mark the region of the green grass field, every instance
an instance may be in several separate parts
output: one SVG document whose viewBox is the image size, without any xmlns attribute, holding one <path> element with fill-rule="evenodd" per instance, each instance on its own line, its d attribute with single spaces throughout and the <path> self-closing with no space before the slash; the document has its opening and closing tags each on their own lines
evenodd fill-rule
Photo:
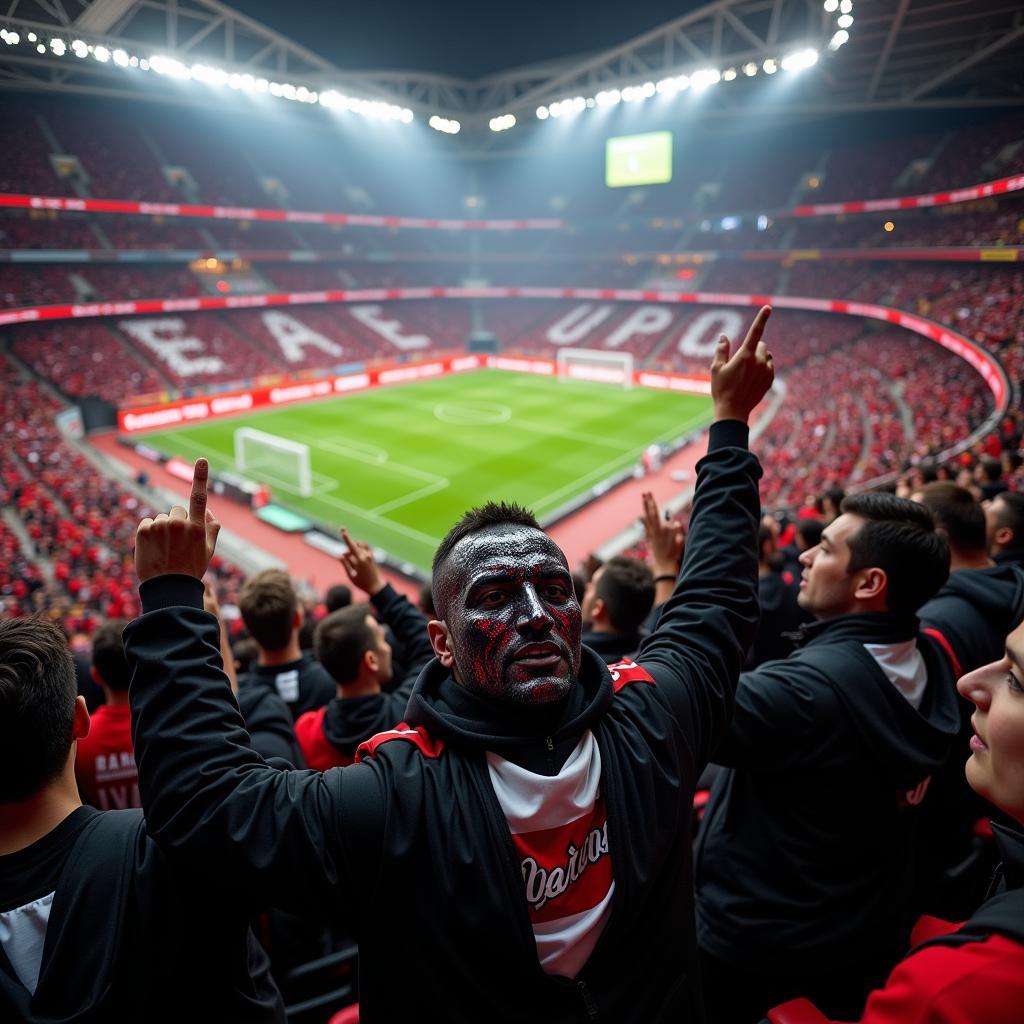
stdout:
<svg viewBox="0 0 1024 1024">
<path fill-rule="evenodd" d="M 147 444 L 189 460 L 205 455 L 215 469 L 234 469 L 234 432 L 243 425 L 309 445 L 313 495 L 301 498 L 286 464 L 264 469 L 262 481 L 271 485 L 275 501 L 322 522 L 349 527 L 352 534 L 422 568 L 428 568 L 437 542 L 465 509 L 490 499 L 511 499 L 531 506 L 542 520 L 593 485 L 637 462 L 644 448 L 653 441 L 669 441 L 698 428 L 711 418 L 709 397 L 544 378 L 492 370 L 484 370 L 402 385 L 147 435 Z"/>
</svg>

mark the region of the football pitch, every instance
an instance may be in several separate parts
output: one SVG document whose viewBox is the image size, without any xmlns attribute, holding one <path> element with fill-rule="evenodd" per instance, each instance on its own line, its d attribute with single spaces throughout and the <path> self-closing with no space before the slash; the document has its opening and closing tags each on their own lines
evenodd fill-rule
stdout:
<svg viewBox="0 0 1024 1024">
<path fill-rule="evenodd" d="M 403 560 L 427 570 L 438 541 L 465 510 L 488 500 L 513 500 L 531 507 L 542 521 L 589 488 L 637 463 L 649 443 L 672 441 L 711 420 L 711 400 L 704 396 L 547 378 L 494 370 L 480 370 L 241 416 L 147 435 L 146 442 L 165 453 L 191 460 L 204 455 L 215 469 L 235 471 L 234 432 L 243 425 L 309 446 L 313 494 L 303 498 L 296 487 L 297 477 L 278 454 L 275 468 L 245 474 L 272 487 L 273 500 L 322 523 L 347 526 L 351 533 Z"/>
</svg>

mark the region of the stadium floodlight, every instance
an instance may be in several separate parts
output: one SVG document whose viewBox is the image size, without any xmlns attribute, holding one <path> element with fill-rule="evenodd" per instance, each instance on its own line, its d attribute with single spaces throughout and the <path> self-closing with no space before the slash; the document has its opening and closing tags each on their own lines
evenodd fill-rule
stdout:
<svg viewBox="0 0 1024 1024">
<path fill-rule="evenodd" d="M 548 107 L 542 105 L 537 108 L 536 113 L 536 117 L 540 120 L 545 120 L 550 116 L 549 112 Z"/>
<path fill-rule="evenodd" d="M 837 20 L 837 24 L 840 29 L 847 29 L 853 25 L 854 20 L 851 14 L 842 14 Z"/>
<path fill-rule="evenodd" d="M 38 43 L 36 47 L 37 52 L 41 54 L 46 54 L 46 48 L 44 44 Z"/>
<path fill-rule="evenodd" d="M 839 9 L 842 14 L 852 14 L 853 6 L 852 0 L 840 0 Z"/>
<path fill-rule="evenodd" d="M 690 77 L 691 84 L 695 90 L 702 91 L 721 81 L 721 74 L 717 69 L 709 68 L 704 68 L 693 73 Z"/>
<path fill-rule="evenodd" d="M 597 93 L 595 99 L 597 106 L 604 107 L 618 105 L 621 101 L 621 92 L 617 89 L 611 89 L 607 90 L 602 90 Z"/>
<path fill-rule="evenodd" d="M 50 39 L 50 47 L 55 56 L 63 56 L 66 51 L 66 45 L 63 39 L 57 37 Z"/>
<path fill-rule="evenodd" d="M 508 130 L 515 126 L 517 120 L 514 114 L 509 113 L 490 118 L 489 126 L 491 131 L 498 132 Z"/>
<path fill-rule="evenodd" d="M 121 67 L 127 67 L 131 66 L 131 57 L 122 49 L 117 49 L 113 51 L 112 56 L 114 63 Z"/>
<path fill-rule="evenodd" d="M 842 47 L 850 38 L 849 32 L 844 29 L 841 29 L 834 34 L 829 44 L 829 49 L 835 51 Z"/>
<path fill-rule="evenodd" d="M 755 77 L 759 69 L 756 62 L 751 61 L 744 64 L 742 69 L 744 74 L 748 77 Z"/>
<path fill-rule="evenodd" d="M 825 11 L 829 13 L 833 13 L 840 8 L 840 0 L 824 0 L 823 6 Z"/>
<path fill-rule="evenodd" d="M 458 134 L 461 129 L 461 124 L 459 121 L 442 117 L 438 115 L 432 115 L 428 121 L 428 125 L 433 129 L 440 132 L 448 134 Z"/>
<path fill-rule="evenodd" d="M 110 58 L 110 51 L 105 46 L 99 45 L 93 49 L 93 56 L 96 61 L 103 63 L 108 62 Z"/>
<path fill-rule="evenodd" d="M 652 81 L 646 81 L 641 87 L 641 94 L 643 98 L 650 98 L 654 96 L 656 92 L 656 84 Z"/>
<path fill-rule="evenodd" d="M 27 34 L 27 40 L 32 43 L 37 42 L 38 38 L 35 32 L 29 31 Z"/>
<path fill-rule="evenodd" d="M 778 69 L 778 63 L 772 58 L 767 58 L 763 63 L 762 67 L 765 73 L 770 75 L 775 73 Z"/>
<path fill-rule="evenodd" d="M 84 58 L 88 55 L 89 49 L 88 44 L 84 41 L 80 39 L 77 39 L 72 42 L 71 47 L 73 53 L 80 58 Z"/>
<path fill-rule="evenodd" d="M 734 81 L 737 77 L 737 69 L 731 66 L 722 73 L 722 80 L 729 82 Z"/>
<path fill-rule="evenodd" d="M 811 48 L 808 48 L 785 55 L 781 62 L 781 66 L 784 71 L 799 71 L 807 69 L 814 66 L 818 62 L 819 56 L 817 51 Z"/>
</svg>

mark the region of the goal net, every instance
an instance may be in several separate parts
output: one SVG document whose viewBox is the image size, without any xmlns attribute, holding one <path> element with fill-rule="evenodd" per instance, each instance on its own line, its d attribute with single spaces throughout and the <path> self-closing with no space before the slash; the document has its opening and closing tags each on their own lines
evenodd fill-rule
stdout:
<svg viewBox="0 0 1024 1024">
<path fill-rule="evenodd" d="M 557 374 L 560 379 L 576 379 L 611 384 L 630 389 L 633 384 L 634 359 L 632 353 L 619 351 L 570 348 L 559 348 L 556 357 Z"/>
<path fill-rule="evenodd" d="M 309 449 L 307 445 L 251 428 L 240 428 L 234 431 L 235 461 L 237 469 L 248 478 L 260 483 L 271 483 L 304 498 L 312 495 L 312 478 Z"/>
</svg>

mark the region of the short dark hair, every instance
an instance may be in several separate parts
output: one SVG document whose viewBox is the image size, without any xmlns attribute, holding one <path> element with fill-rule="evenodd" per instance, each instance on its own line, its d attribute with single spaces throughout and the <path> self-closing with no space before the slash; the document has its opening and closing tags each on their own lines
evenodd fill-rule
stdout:
<svg viewBox="0 0 1024 1024">
<path fill-rule="evenodd" d="M 931 512 L 937 526 L 944 531 L 952 548 L 964 551 L 981 552 L 986 551 L 986 527 L 984 511 L 968 490 L 950 481 L 937 481 L 924 485 L 920 490 L 921 503 Z"/>
<path fill-rule="evenodd" d="M 845 497 L 841 511 L 868 520 L 849 540 L 850 557 L 847 571 L 851 574 L 866 568 L 880 568 L 887 574 L 886 602 L 888 611 L 900 614 L 915 614 L 922 605 L 936 594 L 948 577 L 950 561 L 949 544 L 935 530 L 935 523 L 929 510 L 922 504 L 882 492 L 867 492 Z"/>
<path fill-rule="evenodd" d="M 75 670 L 65 637 L 57 626 L 40 618 L 24 617 L 0 622 L 0 803 L 13 803 L 31 797 L 59 775 L 67 762 L 70 748 L 77 690 Z"/>
<path fill-rule="evenodd" d="M 821 496 L 819 504 L 823 512 L 824 510 L 826 501 L 829 501 L 838 511 L 841 507 L 845 497 L 845 492 L 842 487 L 837 486 L 833 486 L 826 489 Z"/>
<path fill-rule="evenodd" d="M 104 622 L 97 629 L 92 638 L 92 665 L 104 684 L 113 690 L 124 691 L 129 688 L 130 672 L 123 645 L 122 633 L 127 624 L 126 620 L 117 619 Z"/>
<path fill-rule="evenodd" d="M 295 613 L 298 607 L 298 597 L 289 575 L 281 569 L 271 568 L 258 573 L 245 581 L 239 595 L 239 606 L 243 621 L 250 634 L 263 650 L 276 651 L 286 647 L 291 638 Z"/>
<path fill-rule="evenodd" d="M 436 614 L 434 603 L 431 582 L 423 582 L 419 592 L 418 605 L 423 614 L 430 618 L 434 618 Z"/>
<path fill-rule="evenodd" d="M 366 622 L 371 613 L 368 603 L 359 603 L 340 609 L 324 617 L 318 624 L 314 633 L 314 653 L 316 658 L 337 684 L 343 685 L 355 681 L 364 653 L 375 648 L 376 644 L 374 633 Z"/>
<path fill-rule="evenodd" d="M 824 525 L 820 519 L 810 518 L 798 519 L 795 525 L 795 530 L 807 550 L 820 544 Z"/>
<path fill-rule="evenodd" d="M 540 525 L 532 511 L 515 503 L 492 502 L 468 510 L 442 539 L 435 552 L 432 564 L 432 590 L 435 606 L 443 618 L 445 610 L 443 588 L 438 588 L 439 572 L 454 548 L 464 538 L 478 532 L 500 526 L 525 526 L 541 531 Z"/>
<path fill-rule="evenodd" d="M 774 553 L 777 547 L 776 539 L 776 535 L 769 527 L 762 525 L 758 531 L 758 556 L 760 561 L 765 560 L 765 547 L 770 544 L 771 548 L 769 555 Z"/>
<path fill-rule="evenodd" d="M 1024 494 L 1008 491 L 1003 491 L 991 500 L 1000 503 L 996 515 L 997 523 L 999 527 L 1009 528 L 1013 534 L 1013 546 L 1024 546 Z"/>
<path fill-rule="evenodd" d="M 327 589 L 325 594 L 324 603 L 328 612 L 333 612 L 348 606 L 352 603 L 352 591 L 346 584 L 336 584 Z"/>
<path fill-rule="evenodd" d="M 618 632 L 625 635 L 634 633 L 646 618 L 653 606 L 655 595 L 655 586 L 653 574 L 648 566 L 637 559 L 625 556 L 615 556 L 607 561 L 601 569 L 595 584 L 595 596 L 604 601 L 611 626 Z"/>
<path fill-rule="evenodd" d="M 989 482 L 998 482 L 1002 477 L 1002 464 L 1000 459 L 988 456 L 981 459 L 981 468 L 984 475 Z"/>
</svg>

